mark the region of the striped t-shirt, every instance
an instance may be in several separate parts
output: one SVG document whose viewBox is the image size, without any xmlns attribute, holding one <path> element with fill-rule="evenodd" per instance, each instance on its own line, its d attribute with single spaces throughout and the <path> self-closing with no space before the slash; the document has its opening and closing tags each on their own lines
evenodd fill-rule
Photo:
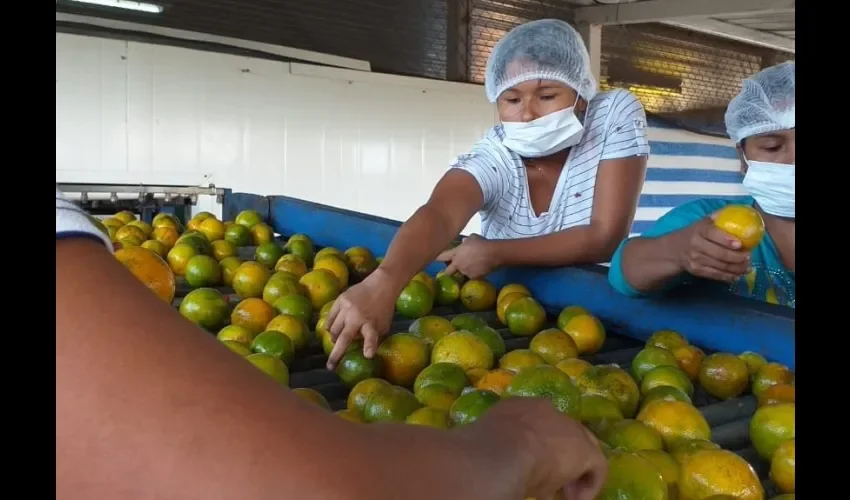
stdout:
<svg viewBox="0 0 850 500">
<path fill-rule="evenodd" d="M 539 215 L 535 214 L 530 201 L 526 169 L 519 155 L 505 147 L 502 142 L 505 136 L 501 125 L 494 126 L 484 138 L 474 145 L 470 153 L 458 156 L 451 168 L 459 168 L 473 175 L 483 191 L 484 204 L 480 212 L 482 236 L 489 239 L 511 239 L 549 234 L 575 226 L 589 224 L 593 206 L 595 181 L 600 161 L 650 154 L 646 133 L 646 116 L 640 101 L 628 90 L 618 89 L 599 93 L 589 102 L 584 123 L 584 133 L 580 143 L 572 148 L 555 188 L 549 210 Z"/>
<path fill-rule="evenodd" d="M 57 240 L 62 238 L 81 237 L 94 239 L 103 242 L 110 251 L 113 249 L 112 245 L 108 238 L 95 226 L 84 211 L 66 199 L 58 189 L 56 191 L 56 236 Z"/>
</svg>

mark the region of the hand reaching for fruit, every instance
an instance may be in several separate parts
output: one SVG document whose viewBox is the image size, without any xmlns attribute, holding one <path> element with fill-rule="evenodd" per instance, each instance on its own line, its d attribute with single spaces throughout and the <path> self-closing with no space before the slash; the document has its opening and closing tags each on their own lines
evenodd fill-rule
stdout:
<svg viewBox="0 0 850 500">
<path fill-rule="evenodd" d="M 482 277 L 499 267 L 500 263 L 492 242 L 474 233 L 463 240 L 462 244 L 441 253 L 435 260 L 448 263 L 444 274 L 451 275 L 458 271 L 469 278 L 474 279 Z"/>
</svg>

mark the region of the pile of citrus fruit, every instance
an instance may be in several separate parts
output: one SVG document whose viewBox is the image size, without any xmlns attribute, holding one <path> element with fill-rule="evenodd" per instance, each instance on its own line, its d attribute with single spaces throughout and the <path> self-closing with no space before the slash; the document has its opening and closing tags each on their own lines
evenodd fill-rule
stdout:
<svg viewBox="0 0 850 500">
<path fill-rule="evenodd" d="M 363 356 L 361 343 L 352 343 L 335 372 L 349 390 L 345 407 L 335 413 L 356 424 L 392 421 L 447 429 L 473 422 L 504 397 L 537 397 L 549 399 L 558 410 L 583 422 L 598 438 L 609 460 L 609 474 L 599 499 L 717 500 L 722 499 L 765 500 L 765 490 L 753 467 L 740 456 L 713 443 L 710 425 L 694 404 L 697 390 L 721 401 L 752 393 L 759 406 L 750 423 L 750 442 L 769 468 L 770 486 L 784 499 L 793 498 L 795 487 L 794 375 L 790 370 L 755 353 L 705 353 L 679 333 L 668 330 L 655 332 L 627 366 L 589 363 L 607 341 L 604 323 L 581 306 L 569 306 L 551 318 L 529 289 L 518 283 L 498 288 L 486 280 L 468 280 L 464 276 L 420 273 L 409 282 L 396 301 L 396 312 L 409 326 L 384 338 L 372 360 Z M 364 247 L 318 249 L 308 235 L 292 235 L 283 245 L 256 212 L 244 211 L 231 222 L 221 222 L 209 213 L 198 214 L 183 227 L 176 219 L 160 215 L 149 226 L 122 212 L 102 222 L 117 247 L 116 257 L 164 300 L 173 300 L 176 281 L 184 281 L 192 289 L 179 304 L 181 315 L 216 335 L 223 344 L 284 385 L 289 385 L 289 369 L 297 358 L 320 348 L 326 356 L 334 347 L 325 319 L 338 294 L 373 271 L 381 260 Z M 322 394 L 312 389 L 294 389 L 300 395 L 330 411 L 331 406 Z M 253 260 L 240 260 L 238 247 L 254 246 Z M 435 307 L 454 311 L 448 315 L 432 315 Z"/>
</svg>

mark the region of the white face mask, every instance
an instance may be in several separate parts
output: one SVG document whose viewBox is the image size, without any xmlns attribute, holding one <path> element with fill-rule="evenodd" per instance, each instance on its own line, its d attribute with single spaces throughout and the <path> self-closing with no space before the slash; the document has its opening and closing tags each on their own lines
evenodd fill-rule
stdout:
<svg viewBox="0 0 850 500">
<path fill-rule="evenodd" d="M 549 114 L 528 122 L 501 122 L 506 136 L 502 143 L 509 149 L 523 157 L 536 158 L 547 156 L 578 144 L 583 136 L 584 128 L 575 113 L 575 105 L 568 108 Z"/>
<path fill-rule="evenodd" d="M 753 161 L 744 159 L 748 166 L 743 182 L 744 187 L 755 200 L 759 207 L 767 213 L 775 216 L 794 219 L 795 215 L 795 165 Z"/>
</svg>

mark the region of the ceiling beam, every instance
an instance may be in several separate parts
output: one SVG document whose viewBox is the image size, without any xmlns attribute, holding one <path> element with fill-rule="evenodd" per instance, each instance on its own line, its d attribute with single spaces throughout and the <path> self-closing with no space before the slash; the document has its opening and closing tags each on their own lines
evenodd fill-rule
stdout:
<svg viewBox="0 0 850 500">
<path fill-rule="evenodd" d="M 709 18 L 700 18 L 690 19 L 686 18 L 673 21 L 663 21 L 663 24 L 734 40 L 785 52 L 795 53 L 795 40 L 770 33 L 748 28 Z"/>
<path fill-rule="evenodd" d="M 740 15 L 745 14 L 791 12 L 795 11 L 795 0 L 648 0 L 630 3 L 581 7 L 575 9 L 575 23 L 607 25 L 659 22 L 681 18 L 696 17 L 710 17 Z"/>
</svg>

